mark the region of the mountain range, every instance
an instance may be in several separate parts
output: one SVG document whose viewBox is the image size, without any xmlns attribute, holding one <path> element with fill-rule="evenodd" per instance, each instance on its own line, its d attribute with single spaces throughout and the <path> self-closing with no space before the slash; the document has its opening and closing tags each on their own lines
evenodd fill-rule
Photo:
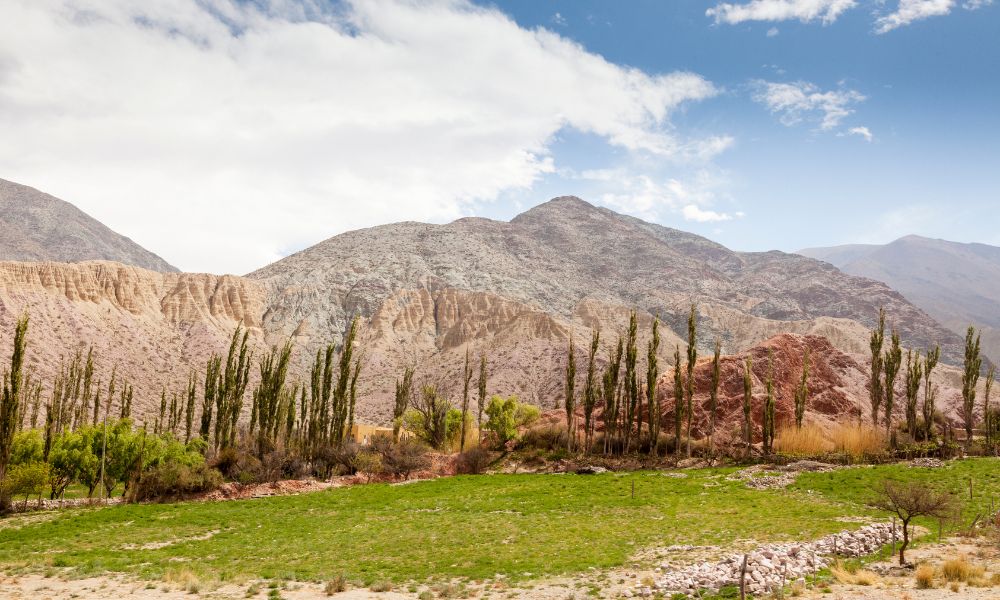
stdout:
<svg viewBox="0 0 1000 600">
<path fill-rule="evenodd" d="M 851 245 L 800 250 L 800 254 L 828 262 L 844 272 L 884 282 L 952 331 L 964 335 L 968 326 L 973 325 L 982 331 L 983 351 L 996 360 L 1000 355 L 1000 247 L 976 243 L 966 244 L 910 235 L 885 245 Z"/>
<path fill-rule="evenodd" d="M 406 366 L 416 366 L 418 383 L 437 383 L 453 400 L 459 397 L 464 356 L 486 354 L 490 362 L 490 393 L 514 394 L 546 408 L 561 402 L 566 350 L 571 339 L 581 360 L 593 329 L 602 331 L 601 359 L 627 324 L 631 309 L 638 311 L 640 344 L 645 344 L 654 316 L 663 322 L 659 360 L 665 371 L 677 346 L 683 350 L 687 315 L 693 302 L 698 307 L 699 353 L 706 355 L 718 337 L 725 353 L 758 352 L 780 334 L 822 337 L 830 347 L 825 359 L 830 365 L 865 364 L 869 330 L 884 305 L 907 345 L 920 349 L 940 342 L 946 364 L 961 362 L 961 338 L 884 283 L 844 273 L 828 263 L 791 253 L 737 253 L 701 237 L 620 214 L 573 197 L 560 197 L 533 208 L 508 222 L 469 217 L 447 224 L 397 223 L 341 234 L 242 277 L 156 271 L 122 259 L 70 263 L 54 255 L 38 257 L 48 262 L 0 262 L 0 331 L 9 331 L 15 318 L 27 309 L 32 317 L 30 364 L 39 377 L 50 378 L 59 367 L 60 357 L 93 344 L 104 373 L 113 365 L 135 385 L 137 407 L 158 406 L 162 385 L 180 391 L 191 372 L 201 373 L 211 352 L 222 352 L 237 325 L 248 327 L 256 353 L 290 338 L 296 348 L 292 376 L 303 380 L 309 359 L 325 344 L 339 342 L 354 316 L 361 318 L 360 350 L 366 356 L 359 384 L 359 417 L 374 423 L 388 420 L 395 381 Z M 839 397 L 866 398 L 863 378 L 849 376 L 833 386 Z M 940 375 L 946 403 L 953 397 L 955 370 L 944 367 Z"/>
</svg>

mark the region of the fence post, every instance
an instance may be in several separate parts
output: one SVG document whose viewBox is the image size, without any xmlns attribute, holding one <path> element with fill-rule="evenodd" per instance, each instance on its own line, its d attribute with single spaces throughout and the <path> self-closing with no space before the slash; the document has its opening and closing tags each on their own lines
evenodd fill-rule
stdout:
<svg viewBox="0 0 1000 600">
<path fill-rule="evenodd" d="M 747 565 L 747 554 L 743 554 L 743 558 L 740 573 L 740 582 L 739 586 L 740 594 L 740 600 L 745 600 L 746 596 L 745 589 L 745 581 Z"/>
</svg>

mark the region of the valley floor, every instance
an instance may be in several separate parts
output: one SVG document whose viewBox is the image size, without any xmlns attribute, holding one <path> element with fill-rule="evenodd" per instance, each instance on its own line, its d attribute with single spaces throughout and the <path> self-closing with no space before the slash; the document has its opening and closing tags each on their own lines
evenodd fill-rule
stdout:
<svg viewBox="0 0 1000 600">
<path fill-rule="evenodd" d="M 676 562 L 707 560 L 769 542 L 810 540 L 883 517 L 864 506 L 875 483 L 884 478 L 929 480 L 962 495 L 965 522 L 988 512 L 1000 496 L 999 460 L 971 458 L 933 469 L 896 465 L 801 473 L 786 489 L 752 489 L 727 469 L 575 475 L 493 475 L 452 477 L 403 485 L 375 484 L 290 496 L 221 502 L 84 508 L 16 516 L 0 521 L 0 598 L 190 598 L 195 591 L 203 597 L 325 598 L 329 581 L 343 577 L 351 591 L 333 597 L 348 599 L 438 597 L 553 598 L 615 597 L 635 591 L 637 584 L 655 577 L 655 569 L 665 559 Z M 882 576 L 874 586 L 829 585 L 834 598 L 937 598 L 943 590 L 914 590 L 912 572 L 903 577 Z M 942 548 L 981 560 L 988 573 L 1000 568 L 993 546 Z M 1000 588 L 969 588 L 964 598 L 1000 597 Z M 915 548 L 911 558 L 944 556 L 932 546 Z"/>
</svg>

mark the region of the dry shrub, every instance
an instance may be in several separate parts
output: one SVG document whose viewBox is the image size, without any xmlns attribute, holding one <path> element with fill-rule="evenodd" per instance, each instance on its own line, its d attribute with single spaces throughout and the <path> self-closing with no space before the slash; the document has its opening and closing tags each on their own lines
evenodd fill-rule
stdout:
<svg viewBox="0 0 1000 600">
<path fill-rule="evenodd" d="M 872 586 L 879 582 L 879 578 L 876 574 L 866 570 L 862 570 L 854 566 L 845 565 L 841 561 L 837 561 L 830 569 L 831 575 L 839 582 L 845 584 L 865 586 Z"/>
<path fill-rule="evenodd" d="M 343 575 L 338 575 L 331 580 L 327 581 L 324 587 L 324 591 L 325 595 L 329 596 L 346 591 L 347 587 L 346 580 Z"/>
<path fill-rule="evenodd" d="M 187 568 L 174 568 L 166 571 L 163 576 L 163 580 L 167 583 L 172 584 L 190 593 L 195 594 L 199 593 L 201 587 L 201 583 L 197 575 L 191 570 Z"/>
<path fill-rule="evenodd" d="M 490 452 L 484 448 L 476 446 L 469 449 L 462 453 L 457 455 L 455 459 L 455 469 L 458 474 L 481 474 L 487 469 L 492 459 Z"/>
<path fill-rule="evenodd" d="M 818 424 L 809 423 L 800 428 L 792 427 L 784 427 L 777 434 L 775 442 L 775 450 L 783 454 L 813 456 L 824 454 L 832 450 L 834 446 L 826 438 L 822 429 Z"/>
<path fill-rule="evenodd" d="M 877 428 L 867 425 L 845 424 L 835 426 L 831 431 L 830 436 L 835 450 L 849 455 L 854 458 L 877 454 L 885 448 L 884 433 Z"/>
<path fill-rule="evenodd" d="M 953 582 L 950 584 L 950 588 L 949 588 L 952 592 L 957 593 L 960 591 L 960 584 L 957 582 Z"/>
<path fill-rule="evenodd" d="M 541 425 L 529 429 L 524 433 L 519 442 L 518 447 L 525 449 L 533 449 L 549 451 L 563 450 L 567 448 L 568 436 L 565 426 L 547 425 Z"/>
<path fill-rule="evenodd" d="M 388 581 L 377 581 L 369 587 L 370 591 L 380 593 L 388 592 L 392 591 L 393 587 L 392 583 Z"/>
<path fill-rule="evenodd" d="M 953 582 L 962 582 L 977 581 L 983 578 L 984 570 L 981 566 L 970 564 L 965 556 L 945 560 L 941 567 L 941 575 L 946 581 Z"/>
<path fill-rule="evenodd" d="M 919 589 L 930 589 L 934 587 L 935 570 L 930 565 L 922 564 L 916 570 L 915 575 L 916 587 Z"/>
</svg>

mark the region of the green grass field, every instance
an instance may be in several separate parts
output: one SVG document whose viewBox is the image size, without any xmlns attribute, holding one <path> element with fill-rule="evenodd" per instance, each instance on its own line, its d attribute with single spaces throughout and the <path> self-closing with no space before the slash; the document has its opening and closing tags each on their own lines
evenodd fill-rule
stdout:
<svg viewBox="0 0 1000 600">
<path fill-rule="evenodd" d="M 0 525 L 0 567 L 8 570 L 68 567 L 77 574 L 120 572 L 155 579 L 182 565 L 208 581 L 271 578 L 320 581 L 341 574 L 358 581 L 391 580 L 397 582 L 461 578 L 478 581 L 501 574 L 516 580 L 619 566 L 644 547 L 675 544 L 724 544 L 743 539 L 766 541 L 813 538 L 851 526 L 836 518 L 872 514 L 864 505 L 873 484 L 883 477 L 930 478 L 957 491 L 966 501 L 966 515 L 989 506 L 992 495 L 1000 499 L 1000 460 L 959 461 L 941 469 L 914 469 L 898 466 L 845 469 L 830 473 L 804 473 L 789 490 L 757 491 L 724 479 L 731 469 L 688 471 L 685 479 L 652 472 L 595 475 L 499 475 L 454 477 L 397 486 L 379 484 L 336 489 L 307 495 L 226 502 L 137 505 L 70 510 L 48 518 L 19 515 Z M 976 499 L 968 503 L 968 479 L 972 477 Z"/>
</svg>

